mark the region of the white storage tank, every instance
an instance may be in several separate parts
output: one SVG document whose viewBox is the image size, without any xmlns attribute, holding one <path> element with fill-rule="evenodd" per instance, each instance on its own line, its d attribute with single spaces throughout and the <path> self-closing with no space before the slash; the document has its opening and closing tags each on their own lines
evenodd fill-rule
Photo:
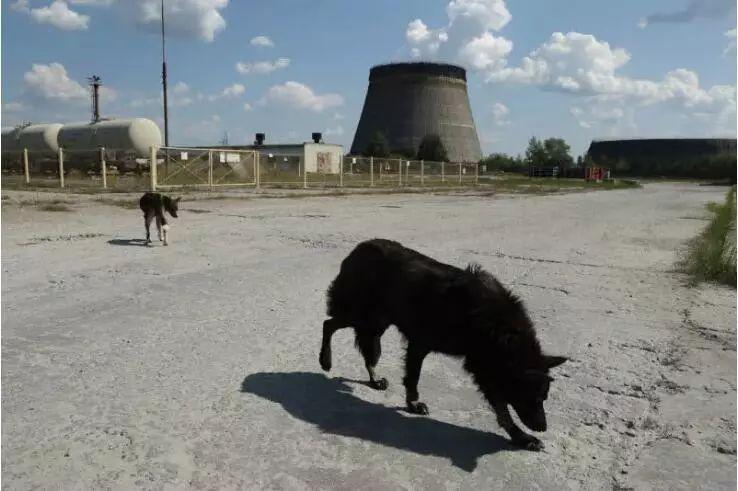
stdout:
<svg viewBox="0 0 738 491">
<path fill-rule="evenodd" d="M 104 146 L 108 151 L 135 151 L 138 156 L 147 158 L 150 154 L 150 147 L 155 146 L 159 147 L 162 143 L 161 133 L 158 127 L 153 121 L 143 118 L 136 118 L 132 119 L 122 119 L 106 120 L 95 123 L 76 123 L 64 125 L 59 132 L 58 139 L 59 145 L 69 151 L 93 151 Z"/>
<path fill-rule="evenodd" d="M 59 150 L 58 135 L 62 125 L 57 123 L 53 124 L 45 124 L 31 125 L 21 128 L 7 128 L 2 130 L 2 149 L 3 153 L 20 153 L 24 148 L 28 149 L 29 153 L 34 156 L 55 156 Z"/>
</svg>

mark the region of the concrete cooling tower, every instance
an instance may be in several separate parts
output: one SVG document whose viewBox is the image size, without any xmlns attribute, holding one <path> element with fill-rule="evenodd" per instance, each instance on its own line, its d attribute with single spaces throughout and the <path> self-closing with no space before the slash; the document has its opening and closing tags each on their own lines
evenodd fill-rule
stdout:
<svg viewBox="0 0 738 491">
<path fill-rule="evenodd" d="M 425 134 L 438 134 L 445 147 L 450 161 L 459 162 L 477 162 L 482 156 L 480 145 L 472 115 L 467 92 L 466 71 L 459 66 L 433 63 L 394 63 L 374 67 L 370 70 L 369 85 L 363 109 L 351 149 L 351 154 L 363 154 L 376 131 L 382 132 L 387 139 L 392 152 L 415 155 Z"/>
</svg>

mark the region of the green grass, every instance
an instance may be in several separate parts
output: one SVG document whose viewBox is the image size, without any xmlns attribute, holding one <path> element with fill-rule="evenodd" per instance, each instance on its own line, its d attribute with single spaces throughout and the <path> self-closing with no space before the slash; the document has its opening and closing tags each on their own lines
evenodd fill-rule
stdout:
<svg viewBox="0 0 738 491">
<path fill-rule="evenodd" d="M 700 235 L 690 241 L 688 249 L 681 263 L 682 269 L 691 275 L 694 282 L 707 281 L 722 283 L 736 287 L 736 189 L 734 185 L 727 194 L 723 204 L 711 203 L 707 206 L 713 216 L 710 223 Z"/>
</svg>

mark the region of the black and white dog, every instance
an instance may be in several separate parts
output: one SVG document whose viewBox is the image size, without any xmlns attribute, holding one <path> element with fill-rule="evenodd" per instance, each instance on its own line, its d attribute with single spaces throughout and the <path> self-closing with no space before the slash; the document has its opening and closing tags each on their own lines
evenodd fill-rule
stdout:
<svg viewBox="0 0 738 491">
<path fill-rule="evenodd" d="M 172 199 L 171 197 L 156 193 L 145 193 L 140 200 L 140 207 L 143 212 L 144 216 L 146 232 L 146 243 L 150 245 L 150 223 L 155 216 L 159 240 L 162 241 L 164 246 L 168 245 L 167 238 L 167 234 L 169 227 L 163 211 L 168 212 L 172 217 L 177 218 L 178 204 L 181 198 Z"/>
</svg>

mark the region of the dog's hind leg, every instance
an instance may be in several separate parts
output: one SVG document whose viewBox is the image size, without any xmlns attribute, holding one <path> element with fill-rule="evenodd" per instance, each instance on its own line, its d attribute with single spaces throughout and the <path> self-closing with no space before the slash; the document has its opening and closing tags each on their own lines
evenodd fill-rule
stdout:
<svg viewBox="0 0 738 491">
<path fill-rule="evenodd" d="M 426 415 L 430 413 L 426 404 L 419 401 L 419 395 L 417 387 L 419 379 L 423 361 L 430 351 L 414 342 L 409 342 L 406 350 L 405 369 L 405 376 L 403 381 L 406 391 L 406 396 L 407 410 L 412 413 Z"/>
<path fill-rule="evenodd" d="M 331 318 L 324 321 L 323 326 L 323 332 L 321 348 L 319 358 L 320 364 L 323 370 L 330 371 L 332 364 L 331 337 L 336 331 L 350 326 L 346 323 L 336 318 Z"/>
<path fill-rule="evenodd" d="M 382 330 L 378 331 L 363 332 L 357 329 L 357 334 L 356 343 L 364 358 L 366 367 L 370 378 L 369 386 L 377 390 L 386 390 L 388 386 L 388 381 L 384 378 L 379 378 L 376 376 L 375 369 L 381 355 L 381 341 Z"/>
<path fill-rule="evenodd" d="M 156 214 L 156 224 L 158 236 L 158 240 L 162 242 L 162 223 L 159 214 Z"/>
<path fill-rule="evenodd" d="M 146 212 L 145 211 L 144 215 L 146 234 L 146 244 L 150 244 L 151 243 L 150 234 L 150 228 L 151 222 L 154 216 L 152 213 Z"/>
</svg>

